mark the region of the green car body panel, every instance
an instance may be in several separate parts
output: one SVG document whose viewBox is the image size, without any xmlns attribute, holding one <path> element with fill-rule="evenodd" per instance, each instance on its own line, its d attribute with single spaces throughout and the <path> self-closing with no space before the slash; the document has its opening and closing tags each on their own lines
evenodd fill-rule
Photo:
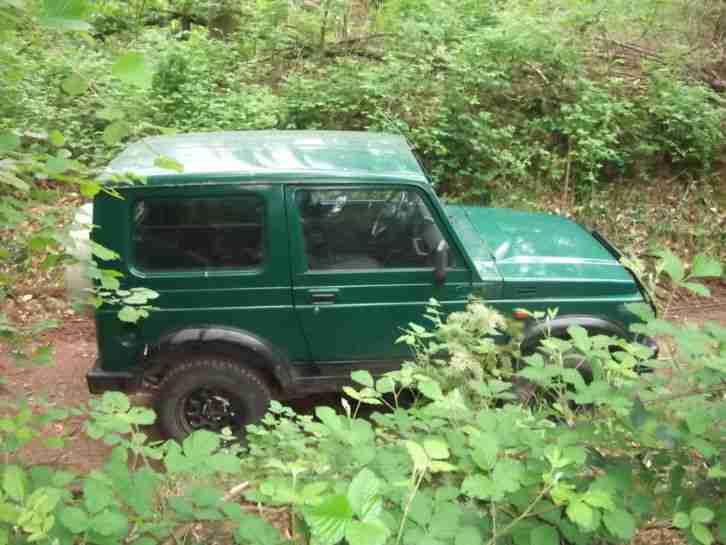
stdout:
<svg viewBox="0 0 726 545">
<path fill-rule="evenodd" d="M 122 271 L 124 288 L 145 287 L 160 293 L 150 316 L 134 325 L 118 321 L 115 308 L 103 307 L 96 311 L 99 362 L 87 375 L 91 391 L 137 386 L 154 355 L 166 349 L 208 343 L 244 345 L 256 355 L 255 365 L 265 366 L 281 391 L 315 390 L 344 379 L 354 367 L 389 369 L 410 355 L 404 345 L 395 342 L 403 327 L 420 320 L 431 297 L 439 300 L 447 311 L 462 309 L 470 296 L 477 295 L 506 315 L 516 308 L 540 310 L 557 307 L 561 317 L 583 317 L 612 331 L 625 331 L 637 318 L 625 309 L 625 303 L 644 301 L 637 281 L 618 261 L 617 254 L 581 226 L 560 217 L 507 210 L 442 204 L 403 137 L 371 133 L 291 131 L 253 131 L 245 132 L 195 134 L 150 138 L 130 146 L 109 165 L 107 177 L 132 174 L 145 178 L 143 183 L 117 185 L 120 198 L 102 192 L 94 199 L 92 240 L 118 253 L 119 259 L 100 265 Z M 450 262 L 443 282 L 435 280 L 432 267 L 414 267 L 338 270 L 312 270 L 306 259 L 304 234 L 297 199 L 307 188 L 334 192 L 346 187 L 352 194 L 397 189 L 420 200 L 449 248 Z M 134 220 L 140 202 L 221 198 L 232 202 L 241 197 L 261 203 L 262 259 L 258 265 L 246 269 L 212 268 L 151 272 L 139 266 L 139 256 L 134 255 Z M 376 206 L 372 201 L 354 213 L 361 218 Z M 164 168 L 176 162 L 184 168 L 182 173 Z M 346 232 L 332 233 L 344 240 Z"/>
</svg>

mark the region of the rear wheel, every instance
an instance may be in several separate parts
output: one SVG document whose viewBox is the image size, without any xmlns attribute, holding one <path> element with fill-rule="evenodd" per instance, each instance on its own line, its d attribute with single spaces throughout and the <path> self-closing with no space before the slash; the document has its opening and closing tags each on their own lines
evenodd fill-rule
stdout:
<svg viewBox="0 0 726 545">
<path fill-rule="evenodd" d="M 165 436 L 180 441 L 193 432 L 202 429 L 219 432 L 228 427 L 240 439 L 244 434 L 244 426 L 260 421 L 269 407 L 271 396 L 269 387 L 256 371 L 244 366 L 239 362 L 224 356 L 199 356 L 191 356 L 182 363 L 171 368 L 161 381 L 156 396 L 156 410 L 160 427 Z"/>
</svg>

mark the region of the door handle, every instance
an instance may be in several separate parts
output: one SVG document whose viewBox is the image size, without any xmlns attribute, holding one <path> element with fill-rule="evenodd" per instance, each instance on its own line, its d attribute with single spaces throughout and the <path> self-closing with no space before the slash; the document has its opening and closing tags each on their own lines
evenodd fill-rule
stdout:
<svg viewBox="0 0 726 545">
<path fill-rule="evenodd" d="M 322 304 L 333 304 L 337 297 L 337 292 L 329 291 L 323 292 L 311 292 L 311 299 L 312 303 L 317 305 Z"/>
</svg>

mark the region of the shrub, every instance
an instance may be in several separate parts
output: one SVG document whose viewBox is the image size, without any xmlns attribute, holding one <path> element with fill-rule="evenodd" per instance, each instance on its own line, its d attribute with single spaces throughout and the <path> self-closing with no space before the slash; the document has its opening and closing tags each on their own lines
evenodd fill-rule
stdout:
<svg viewBox="0 0 726 545">
<path fill-rule="evenodd" d="M 436 328 L 432 332 L 413 324 L 403 339 L 417 348 L 417 361 L 376 380 L 365 371 L 352 374 L 359 389 L 346 388 L 342 415 L 329 407 L 317 407 L 315 419 L 297 414 L 275 402 L 261 425 L 249 427 L 249 457 L 242 462 L 248 472 L 262 474 L 259 486 L 246 495 L 250 501 L 291 509 L 299 529 L 294 538 L 313 543 L 415 543 L 428 542 L 464 544 L 511 542 L 516 544 L 626 542 L 653 517 L 668 520 L 694 542 L 711 545 L 715 532 L 726 533 L 724 450 L 726 439 L 718 422 L 726 410 L 723 358 L 726 354 L 726 329 L 714 323 L 683 328 L 662 319 L 652 319 L 642 332 L 671 334 L 678 348 L 674 359 L 653 360 L 649 348 L 600 335 L 591 336 L 580 327 L 569 328 L 569 338 L 544 339 L 541 352 L 525 358 L 526 367 L 493 365 L 502 353 L 509 359 L 513 351 L 481 338 L 502 328 L 503 318 L 476 301 L 463 313 L 457 313 L 444 320 L 435 308 L 430 314 Z M 661 266 L 679 286 L 690 282 L 681 266 L 664 254 Z M 577 353 L 593 372 L 590 382 L 564 362 L 565 355 Z M 692 275 L 720 274 L 720 267 L 699 257 Z M 523 390 L 543 392 L 527 405 L 513 404 Z M 365 420 L 357 415 L 365 407 L 389 407 Z M 418 397 L 412 407 L 400 401 L 407 390 Z M 245 542 L 254 543 L 257 538 L 249 534 Z M 643 367 L 656 372 L 641 375 Z M 441 360 L 442 348 L 450 357 Z"/>
<path fill-rule="evenodd" d="M 642 107 L 648 117 L 649 146 L 645 151 L 653 154 L 657 157 L 664 157 L 681 168 L 693 168 L 708 171 L 719 152 L 723 152 L 726 135 L 724 127 L 726 112 L 722 99 L 712 91 L 700 85 L 683 83 L 666 72 L 658 72 L 654 75 L 646 101 Z"/>
</svg>

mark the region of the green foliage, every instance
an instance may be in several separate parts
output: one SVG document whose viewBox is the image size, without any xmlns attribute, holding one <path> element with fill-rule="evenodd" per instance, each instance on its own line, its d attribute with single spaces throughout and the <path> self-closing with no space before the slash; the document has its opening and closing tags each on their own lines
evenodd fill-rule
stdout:
<svg viewBox="0 0 726 545">
<path fill-rule="evenodd" d="M 707 545 L 726 536 L 724 404 L 724 328 L 714 323 L 684 326 L 648 315 L 639 332 L 668 339 L 673 348 L 657 361 L 647 348 L 572 327 L 567 338 L 544 340 L 541 352 L 523 358 L 518 349 L 519 330 L 481 302 L 473 301 L 465 311 L 444 316 L 433 301 L 427 314 L 432 330 L 413 323 L 401 338 L 417 352 L 415 361 L 381 378 L 356 372 L 339 409 L 317 407 L 315 417 L 299 415 L 275 402 L 264 421 L 248 429 L 248 447 L 230 446 L 230 438 L 197 431 L 181 444 L 150 441 L 145 431 L 155 415 L 115 393 L 68 412 L 19 400 L 5 407 L 0 422 L 0 542 L 157 543 L 189 521 L 230 524 L 236 543 L 283 543 L 281 532 L 223 493 L 243 476 L 250 483 L 246 498 L 262 507 L 289 511 L 296 542 L 367 544 L 579 543 L 628 541 L 648 519 L 669 520 L 692 541 Z M 606 30 L 661 29 L 665 12 L 682 37 L 688 33 L 676 2 L 604 2 L 510 2 L 500 3 L 391 0 L 372 2 L 364 14 L 349 1 L 241 3 L 237 14 L 227 2 L 177 1 L 175 17 L 156 28 L 171 4 L 162 0 L 118 2 L 0 0 L 0 220 L 17 235 L 0 250 L 0 295 L 13 286 L 7 270 L 26 271 L 63 264 L 66 241 L 59 212 L 33 217 L 33 205 L 57 199 L 49 184 L 89 197 L 114 188 L 98 179 L 96 170 L 127 140 L 158 132 L 258 128 L 374 129 L 407 135 L 440 187 L 451 199 L 481 202 L 516 188 L 570 187 L 578 198 L 597 185 L 661 171 L 699 175 L 713 167 L 724 147 L 722 99 L 693 79 L 694 68 L 674 56 L 637 68 L 636 78 L 612 79 L 610 68 L 583 55 Z M 115 448 L 103 468 L 83 475 L 25 463 L 20 449 L 40 436 L 41 429 L 70 415 L 87 417 L 86 434 Z M 154 292 L 142 289 L 122 290 L 110 250 L 92 245 L 96 304 L 114 304 L 122 321 L 135 322 L 153 310 Z M 707 294 L 697 278 L 722 275 L 720 263 L 698 255 L 690 269 L 669 252 L 661 252 L 647 283 L 654 292 L 663 273 L 673 286 Z M 0 334 L 16 354 L 49 323 L 20 327 L 0 315 Z M 218 36 L 197 22 L 226 12 L 237 22 Z M 565 362 L 575 353 L 594 371 L 589 383 Z M 48 448 L 63 448 L 63 435 L 45 439 Z M 35 349 L 35 362 L 48 361 L 48 348 Z M 489 335 L 508 334 L 510 344 L 494 344 Z M 158 166 L 175 170 L 179 166 L 160 156 Z"/>
<path fill-rule="evenodd" d="M 726 135 L 724 124 L 726 113 L 722 98 L 706 87 L 699 85 L 688 85 L 673 78 L 669 73 L 655 73 L 649 94 L 643 105 L 648 117 L 648 131 L 652 134 L 652 138 L 646 145 L 649 151 L 657 156 L 663 156 L 680 167 L 710 169 L 722 148 Z"/>
<path fill-rule="evenodd" d="M 501 538 L 526 543 L 630 542 L 638 528 L 653 517 L 669 519 L 697 542 L 709 544 L 726 520 L 719 519 L 724 492 L 721 468 L 726 437 L 717 425 L 725 413 L 723 352 L 726 329 L 716 324 L 683 327 L 658 318 L 639 328 L 641 333 L 667 335 L 678 348 L 672 355 L 655 361 L 649 348 L 600 335 L 590 336 L 583 328 L 571 328 L 567 338 L 544 340 L 543 353 L 525 358 L 527 366 L 512 366 L 512 348 L 481 343 L 481 337 L 507 327 L 497 315 L 475 300 L 465 311 L 443 319 L 434 303 L 428 314 L 435 327 L 430 331 L 413 324 L 402 339 L 416 348 L 417 360 L 377 381 L 365 372 L 356 372 L 352 378 L 361 388 L 346 390 L 342 415 L 327 407 L 318 407 L 315 419 L 297 414 L 275 402 L 261 425 L 248 427 L 249 453 L 242 467 L 259 478 L 258 487 L 247 494 L 249 500 L 273 506 L 288 506 L 297 521 L 298 539 L 313 543 L 413 543 L 433 539 L 440 543 L 493 543 Z M 659 270 L 677 282 L 687 281 L 686 267 L 665 253 Z M 578 353 L 594 372 L 588 383 L 576 371 L 564 365 L 565 354 Z M 544 396 L 524 406 L 512 403 L 529 383 L 536 383 Z M 380 526 L 352 532 L 355 519 L 377 511 L 381 503 Z M 702 257 L 692 271 L 720 274 L 719 264 Z M 364 405 L 389 408 L 364 420 L 356 416 Z M 416 398 L 410 407 L 399 402 L 406 391 Z M 548 320 L 550 315 L 534 315 L 535 320 Z M 491 364 L 499 355 L 503 365 Z"/>
</svg>

